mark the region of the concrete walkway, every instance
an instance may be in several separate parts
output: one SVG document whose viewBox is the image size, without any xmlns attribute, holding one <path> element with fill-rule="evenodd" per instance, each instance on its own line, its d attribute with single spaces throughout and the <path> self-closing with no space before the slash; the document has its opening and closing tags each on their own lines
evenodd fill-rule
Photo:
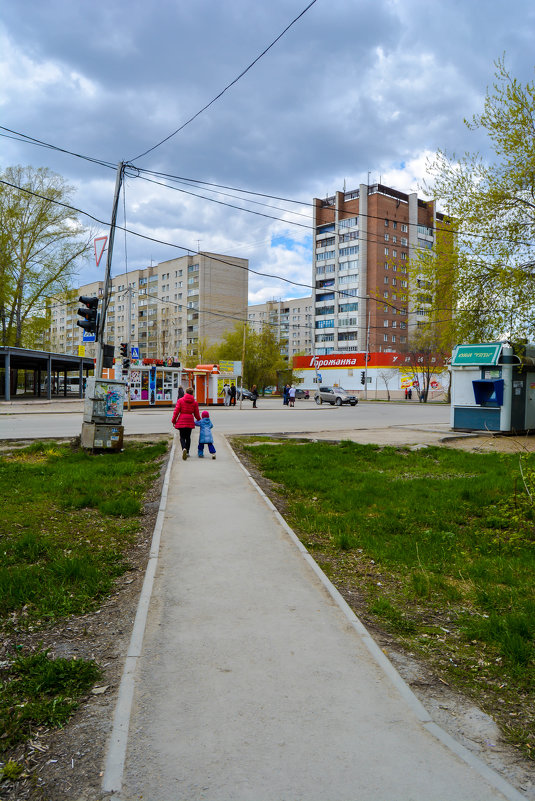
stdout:
<svg viewBox="0 0 535 801">
<path fill-rule="evenodd" d="M 183 461 L 179 450 L 168 471 L 154 544 L 124 673 L 103 781 L 103 790 L 122 801 L 353 801 L 491 801 L 522 798 L 521 794 L 436 726 L 378 647 L 238 462 L 223 437 L 216 437 L 217 460 L 198 459 L 193 447 L 191 459 Z"/>
</svg>

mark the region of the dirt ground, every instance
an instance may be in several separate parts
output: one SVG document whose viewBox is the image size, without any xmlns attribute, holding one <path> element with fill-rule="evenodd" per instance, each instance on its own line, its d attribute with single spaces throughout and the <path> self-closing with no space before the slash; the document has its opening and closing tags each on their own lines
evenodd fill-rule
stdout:
<svg viewBox="0 0 535 801">
<path fill-rule="evenodd" d="M 164 464 L 158 482 L 153 488 L 145 506 L 142 530 L 130 553 L 130 569 L 117 582 L 113 594 L 92 614 L 65 620 L 61 626 L 19 639 L 16 644 L 43 646 L 54 656 L 95 659 L 104 671 L 102 680 L 80 707 L 66 727 L 60 730 L 37 729 L 31 740 L 7 756 L 25 765 L 25 772 L 18 781 L 0 782 L 0 798 L 10 801 L 108 801 L 111 796 L 102 793 L 100 787 L 107 739 L 110 734 L 117 695 L 149 552 L 165 468 Z M 403 650 L 390 635 L 364 621 L 379 644 L 436 722 L 524 793 L 528 799 L 535 799 L 533 762 L 529 762 L 503 740 L 496 724 L 467 698 L 456 692 L 433 674 L 428 667 Z M 493 450 L 520 452 L 528 449 L 525 442 L 502 436 L 449 441 L 446 445 L 482 452 Z M 0 644 L 0 660 L 5 659 L 13 644 L 6 638 Z M 248 465 L 255 478 L 269 495 L 269 487 L 252 467 Z M 345 597 L 358 614 L 359 599 Z M 528 450 L 535 450 L 534 439 Z"/>
</svg>

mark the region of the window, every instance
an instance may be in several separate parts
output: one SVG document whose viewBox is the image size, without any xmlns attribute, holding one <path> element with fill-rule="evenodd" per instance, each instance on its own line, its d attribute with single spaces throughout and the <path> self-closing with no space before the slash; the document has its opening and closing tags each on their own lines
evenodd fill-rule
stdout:
<svg viewBox="0 0 535 801">
<path fill-rule="evenodd" d="M 384 298 L 388 298 L 389 296 L 388 291 L 384 291 L 383 296 Z"/>
<path fill-rule="evenodd" d="M 384 249 L 384 253 L 385 255 L 389 255 L 389 251 L 388 247 L 385 247 Z"/>
<path fill-rule="evenodd" d="M 401 243 L 403 246 L 407 246 L 408 245 L 408 241 L 406 237 L 401 237 Z"/>
<path fill-rule="evenodd" d="M 388 319 L 385 319 L 383 322 L 383 326 L 387 328 L 389 326 L 389 322 Z"/>
<path fill-rule="evenodd" d="M 384 342 L 388 342 L 388 335 L 386 334 L 383 335 L 383 340 Z"/>
<path fill-rule="evenodd" d="M 402 232 L 407 233 L 408 231 L 408 226 L 405 224 L 401 224 L 401 230 Z"/>
<path fill-rule="evenodd" d="M 389 223 L 389 222 L 386 218 L 385 220 L 385 227 L 388 227 Z"/>
<path fill-rule="evenodd" d="M 323 253 L 316 253 L 316 261 L 334 260 L 335 256 L 335 251 L 333 250 L 331 251 L 326 251 Z"/>
<path fill-rule="evenodd" d="M 395 220 L 393 223 L 393 228 L 396 229 L 397 229 L 397 223 Z"/>
<path fill-rule="evenodd" d="M 389 269 L 389 266 L 387 262 L 385 262 L 384 265 L 384 269 L 387 270 Z"/>
<path fill-rule="evenodd" d="M 387 284 L 389 283 L 389 279 L 388 276 L 384 276 L 384 284 L 388 285 Z"/>
<path fill-rule="evenodd" d="M 392 342 L 395 343 L 396 341 L 396 337 L 394 334 L 392 337 Z"/>
<path fill-rule="evenodd" d="M 384 238 L 385 242 L 388 242 L 389 240 L 389 234 L 387 233 L 385 233 Z"/>
<path fill-rule="evenodd" d="M 397 242 L 397 236 L 393 236 L 392 239 L 392 241 L 395 245 Z"/>
<path fill-rule="evenodd" d="M 316 321 L 316 326 L 315 324 L 316 329 L 329 328 L 334 328 L 334 319 L 328 319 L 326 320 L 320 320 Z"/>
<path fill-rule="evenodd" d="M 393 257 L 396 258 L 397 258 L 397 250 L 393 250 Z"/>
</svg>

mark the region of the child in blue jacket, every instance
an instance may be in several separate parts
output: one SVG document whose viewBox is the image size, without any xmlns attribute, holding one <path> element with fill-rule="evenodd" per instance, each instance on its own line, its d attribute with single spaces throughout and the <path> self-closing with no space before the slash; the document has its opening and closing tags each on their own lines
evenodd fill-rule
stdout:
<svg viewBox="0 0 535 801">
<path fill-rule="evenodd" d="M 213 424 L 210 419 L 208 410 L 202 411 L 200 420 L 195 421 L 195 425 L 199 427 L 198 458 L 204 458 L 204 445 L 207 444 L 209 452 L 212 454 L 212 459 L 216 459 L 216 450 L 213 443 L 213 437 L 211 429 L 213 428 Z"/>
</svg>

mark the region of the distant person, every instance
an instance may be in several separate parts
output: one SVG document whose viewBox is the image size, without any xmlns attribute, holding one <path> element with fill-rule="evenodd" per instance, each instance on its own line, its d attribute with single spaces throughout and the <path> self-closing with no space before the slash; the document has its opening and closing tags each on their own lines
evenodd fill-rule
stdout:
<svg viewBox="0 0 535 801">
<path fill-rule="evenodd" d="M 179 399 L 184 396 L 185 392 L 184 389 L 181 384 L 178 389 L 177 398 L 178 399 Z"/>
<path fill-rule="evenodd" d="M 289 405 L 292 409 L 293 408 L 295 403 L 296 391 L 294 385 L 290 386 L 288 392 L 288 397 Z"/>
<path fill-rule="evenodd" d="M 200 420 L 200 417 L 198 404 L 194 397 L 194 392 L 193 387 L 188 387 L 185 392 L 184 396 L 178 399 L 172 417 L 172 424 L 179 432 L 183 460 L 188 459 L 191 443 L 191 432 L 195 427 L 195 420 Z"/>
<path fill-rule="evenodd" d="M 237 395 L 236 389 L 236 385 L 231 383 L 229 392 L 230 394 L 230 406 L 235 406 L 236 404 L 236 393 Z"/>
<path fill-rule="evenodd" d="M 252 408 L 257 408 L 256 404 L 258 396 L 258 391 L 256 385 L 253 385 L 252 390 L 251 388 L 252 401 L 253 405 Z"/>
<path fill-rule="evenodd" d="M 226 381 L 223 387 L 224 403 L 225 407 L 230 405 L 230 388 L 227 382 Z"/>
<path fill-rule="evenodd" d="M 283 389 L 283 405 L 289 405 L 289 390 L 290 388 L 288 384 L 286 384 Z"/>
<path fill-rule="evenodd" d="M 409 387 L 408 392 L 408 399 L 411 400 L 412 398 L 412 389 L 413 388 Z"/>
<path fill-rule="evenodd" d="M 409 396 L 408 395 L 408 389 L 406 386 L 405 391 L 405 400 L 407 400 Z"/>
<path fill-rule="evenodd" d="M 201 414 L 201 419 L 196 421 L 195 425 L 199 427 L 198 458 L 204 458 L 204 445 L 207 444 L 210 454 L 212 454 L 212 459 L 216 459 L 216 450 L 214 445 L 212 432 L 213 424 L 209 416 L 209 413 L 206 409 Z"/>
</svg>

